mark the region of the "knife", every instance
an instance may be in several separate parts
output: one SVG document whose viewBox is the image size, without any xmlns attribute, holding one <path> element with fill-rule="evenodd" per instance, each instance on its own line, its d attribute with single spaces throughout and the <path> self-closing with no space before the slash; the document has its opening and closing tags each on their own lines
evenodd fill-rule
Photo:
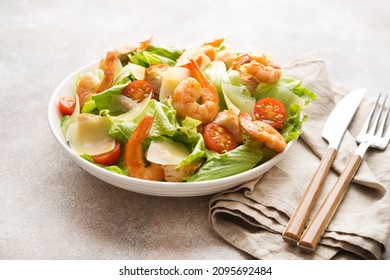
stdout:
<svg viewBox="0 0 390 280">
<path fill-rule="evenodd" d="M 283 234 L 283 240 L 291 244 L 297 244 L 300 238 L 313 207 L 334 159 L 342 139 L 359 105 L 367 90 L 363 88 L 351 92 L 342 99 L 335 107 L 329 116 L 322 131 L 322 137 L 328 141 L 328 147 L 313 177 L 305 191 Z"/>
</svg>

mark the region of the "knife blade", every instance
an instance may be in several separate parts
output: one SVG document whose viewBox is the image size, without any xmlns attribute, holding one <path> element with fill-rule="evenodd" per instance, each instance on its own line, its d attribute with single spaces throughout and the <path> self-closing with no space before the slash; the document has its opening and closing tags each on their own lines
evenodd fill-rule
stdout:
<svg viewBox="0 0 390 280">
<path fill-rule="evenodd" d="M 322 137 L 328 141 L 330 147 L 334 148 L 337 150 L 346 131 L 359 105 L 367 90 L 365 89 L 359 89 L 352 92 L 347 95 L 341 100 L 338 103 L 329 116 L 323 128 L 322 133 Z"/>
<path fill-rule="evenodd" d="M 363 88 L 351 92 L 339 101 L 328 117 L 322 131 L 322 137 L 328 141 L 328 147 L 318 167 L 305 191 L 284 232 L 282 236 L 284 241 L 293 244 L 297 244 L 303 231 L 309 216 L 315 204 L 317 198 L 322 188 L 325 179 L 329 171 L 338 149 L 347 129 L 353 118 L 367 90 Z"/>
</svg>

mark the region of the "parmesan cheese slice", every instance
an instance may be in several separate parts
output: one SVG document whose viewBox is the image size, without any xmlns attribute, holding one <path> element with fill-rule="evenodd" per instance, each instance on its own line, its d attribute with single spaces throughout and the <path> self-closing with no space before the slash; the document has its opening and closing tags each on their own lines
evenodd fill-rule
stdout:
<svg viewBox="0 0 390 280">
<path fill-rule="evenodd" d="M 179 163 L 190 155 L 190 151 L 181 143 L 166 141 L 152 141 L 149 147 L 146 157 L 148 161 L 159 164 L 164 165 L 178 165 Z"/>
<path fill-rule="evenodd" d="M 124 104 L 128 107 L 129 107 L 129 111 L 115 117 L 111 117 L 115 120 L 128 121 L 134 120 L 133 119 L 135 118 L 144 111 L 145 108 L 147 107 L 148 103 L 151 99 L 152 94 L 151 94 L 140 103 L 138 103 L 134 101 L 129 98 L 122 96 L 120 96 Z"/>
<path fill-rule="evenodd" d="M 160 100 L 163 100 L 167 98 L 172 95 L 175 89 L 178 85 L 180 82 L 189 77 L 190 77 L 190 73 L 188 69 L 181 67 L 172 67 L 163 73 L 162 83 L 159 95 Z"/>
<path fill-rule="evenodd" d="M 136 64 L 131 63 L 127 63 L 130 65 L 131 71 L 131 72 L 137 80 L 144 80 L 145 76 L 145 72 L 146 68 Z"/>
<path fill-rule="evenodd" d="M 105 153 L 110 151 L 114 149 L 115 145 L 115 139 L 111 137 L 108 133 L 110 123 L 107 117 L 84 113 L 79 115 L 76 122 L 72 122 L 69 126 L 67 133 L 67 138 L 69 142 L 71 149 L 80 155 L 86 154 L 91 155 L 95 155 Z"/>
<path fill-rule="evenodd" d="M 200 49 L 200 47 L 193 45 L 192 45 L 185 49 L 185 50 L 176 62 L 176 66 L 180 66 L 185 65 L 189 63 L 189 58 L 192 58 L 196 60 L 196 61 L 201 64 L 199 65 L 201 70 L 203 70 L 211 61 L 209 57 Z"/>
</svg>

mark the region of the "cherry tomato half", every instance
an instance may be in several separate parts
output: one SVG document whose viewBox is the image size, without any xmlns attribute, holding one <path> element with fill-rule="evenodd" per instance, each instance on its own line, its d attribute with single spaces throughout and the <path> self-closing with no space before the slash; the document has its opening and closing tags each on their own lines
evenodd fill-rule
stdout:
<svg viewBox="0 0 390 280">
<path fill-rule="evenodd" d="M 211 150 L 213 150 L 220 153 L 233 150 L 237 147 L 237 143 L 233 135 L 225 126 L 215 123 L 209 123 L 204 129 L 203 135 L 205 142 L 206 147 Z"/>
<path fill-rule="evenodd" d="M 137 102 L 141 102 L 146 98 L 152 93 L 152 98 L 154 94 L 154 90 L 152 85 L 148 82 L 144 80 L 137 80 L 132 82 L 128 85 L 122 90 L 122 95 L 132 99 Z"/>
<path fill-rule="evenodd" d="M 286 110 L 282 102 L 276 99 L 272 98 L 264 98 L 257 101 L 254 108 L 254 113 L 256 119 L 267 123 L 277 130 L 281 128 L 286 118 Z"/>
<path fill-rule="evenodd" d="M 61 97 L 59 100 L 59 108 L 63 114 L 67 115 L 71 115 L 74 111 L 75 107 L 75 98 L 73 97 Z"/>
<path fill-rule="evenodd" d="M 102 154 L 92 156 L 93 161 L 98 164 L 105 165 L 111 165 L 115 164 L 118 160 L 120 156 L 121 153 L 120 148 L 120 143 L 117 141 L 116 140 L 115 146 L 113 150 Z"/>
</svg>

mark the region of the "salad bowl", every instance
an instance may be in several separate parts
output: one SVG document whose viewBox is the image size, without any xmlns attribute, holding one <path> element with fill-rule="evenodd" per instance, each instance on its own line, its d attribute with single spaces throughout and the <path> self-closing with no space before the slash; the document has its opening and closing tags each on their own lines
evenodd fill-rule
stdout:
<svg viewBox="0 0 390 280">
<path fill-rule="evenodd" d="M 71 74 L 62 81 L 55 90 L 50 99 L 48 107 L 48 121 L 50 129 L 54 137 L 60 146 L 73 161 L 86 171 L 96 177 L 114 186 L 133 192 L 156 196 L 181 197 L 186 197 L 208 195 L 220 192 L 239 185 L 259 177 L 276 165 L 293 146 L 297 139 L 288 143 L 285 150 L 264 163 L 249 170 L 238 174 L 222 178 L 198 182 L 166 182 L 152 181 L 135 178 L 111 172 L 81 157 L 71 149 L 66 142 L 62 132 L 61 125 L 62 114 L 58 106 L 59 98 L 66 96 L 73 97 L 75 90 L 75 81 L 80 74 L 95 69 L 99 66 L 99 62 L 94 62 L 79 69 Z"/>
<path fill-rule="evenodd" d="M 68 76 L 61 82 L 54 92 L 49 101 L 48 114 L 49 127 L 54 137 L 62 149 L 70 156 L 72 160 L 86 171 L 96 177 L 110 184 L 123 189 L 144 194 L 158 196 L 183 197 L 207 195 L 220 192 L 239 185 L 259 177 L 269 170 L 279 162 L 293 145 L 295 141 L 289 142 L 285 151 L 278 154 L 270 160 L 252 169 L 242 173 L 223 178 L 200 182 L 158 182 L 128 177 L 108 171 L 86 160 L 75 153 L 66 143 L 61 130 L 61 122 L 62 114 L 58 108 L 58 101 L 61 96 L 74 96 L 75 83 L 76 77 L 81 73 L 94 69 L 98 66 L 98 61 L 81 68 Z"/>
</svg>

